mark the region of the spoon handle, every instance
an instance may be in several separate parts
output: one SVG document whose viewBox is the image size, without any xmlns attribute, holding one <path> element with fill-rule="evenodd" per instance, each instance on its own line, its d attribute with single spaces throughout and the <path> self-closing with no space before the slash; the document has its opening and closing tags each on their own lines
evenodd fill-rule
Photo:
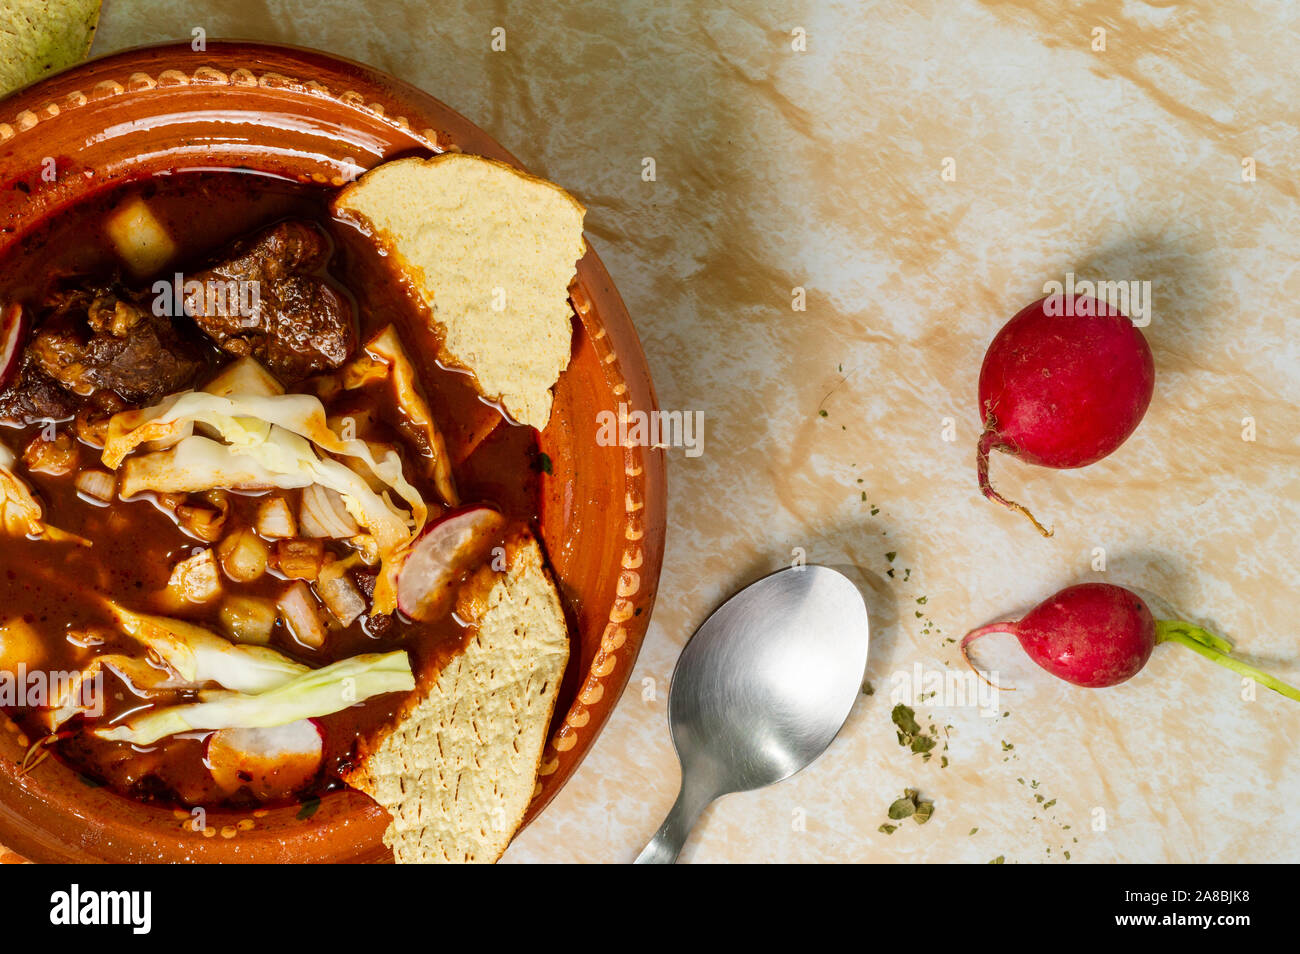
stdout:
<svg viewBox="0 0 1300 954">
<path fill-rule="evenodd" d="M 637 858 L 634 864 L 671 864 L 675 862 L 689 834 L 702 811 L 717 797 L 689 785 L 684 777 L 679 795 L 660 828 Z"/>
</svg>

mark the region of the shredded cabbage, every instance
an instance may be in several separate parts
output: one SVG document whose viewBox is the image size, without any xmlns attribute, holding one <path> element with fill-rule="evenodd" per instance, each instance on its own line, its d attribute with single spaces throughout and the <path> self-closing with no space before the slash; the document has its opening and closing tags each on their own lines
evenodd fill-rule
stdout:
<svg viewBox="0 0 1300 954">
<path fill-rule="evenodd" d="M 423 434 L 429 455 L 429 471 L 436 489 L 447 505 L 457 507 L 459 502 L 444 438 L 434 421 L 426 400 L 420 390 L 416 373 L 394 326 L 389 325 L 365 345 L 366 357 L 357 360 L 343 371 L 344 386 L 351 389 L 367 385 L 375 379 L 374 364 L 384 365 L 388 373 L 381 377 L 390 377 L 396 403 L 409 422 Z"/>
<path fill-rule="evenodd" d="M 181 620 L 135 613 L 109 600 L 109 606 L 125 632 L 154 652 L 180 678 L 182 686 L 194 687 L 211 682 L 232 690 L 255 694 L 277 687 L 309 671 L 307 667 L 267 647 L 233 643 L 197 625 Z"/>
<path fill-rule="evenodd" d="M 170 396 L 154 407 L 121 413 L 111 418 L 102 457 L 105 465 L 115 470 L 126 456 L 142 443 L 175 440 L 189 426 L 200 422 L 214 428 L 227 443 L 248 454 L 271 441 L 276 428 L 295 436 L 327 453 L 357 458 L 409 505 L 418 528 L 422 527 L 428 512 L 422 497 L 403 476 L 400 457 L 392 450 L 377 460 L 366 442 L 357 439 L 343 440 L 328 427 L 324 407 L 318 398 L 309 394 L 257 395 L 220 395 L 192 391 Z M 290 456 L 301 459 L 307 455 L 300 452 Z"/>
<path fill-rule="evenodd" d="M 162 493 L 190 493 L 220 488 L 247 490 L 282 489 L 302 489 L 312 484 L 311 475 L 304 473 L 277 473 L 266 468 L 257 459 L 230 446 L 200 435 L 185 438 L 169 450 L 130 457 L 121 467 L 120 495 L 125 499 L 146 490 Z"/>
<path fill-rule="evenodd" d="M 149 745 L 167 736 L 182 732 L 236 728 L 269 728 L 300 720 L 333 714 L 376 695 L 413 690 L 415 683 L 406 651 L 360 655 L 306 673 L 267 691 L 258 694 L 224 691 L 201 692 L 199 702 L 147 711 L 119 725 L 91 730 L 93 734 L 103 739 Z"/>
<path fill-rule="evenodd" d="M 96 702 L 88 696 L 86 688 L 106 668 L 116 672 L 138 695 L 147 696 L 183 687 L 170 672 L 152 665 L 147 661 L 122 655 L 111 654 L 94 658 L 84 669 L 62 684 L 60 693 L 51 702 L 52 708 L 46 715 L 50 730 L 55 731 L 71 718 L 90 709 Z"/>
<path fill-rule="evenodd" d="M 390 613 L 396 608 L 395 579 L 403 551 L 425 526 L 429 512 L 422 497 L 403 475 L 401 458 L 392 448 L 378 456 L 365 441 L 338 437 L 327 425 L 324 407 L 316 396 L 302 394 L 225 396 L 192 391 L 170 396 L 154 407 L 117 414 L 111 419 L 103 454 L 104 463 L 115 470 L 134 449 L 147 442 L 176 442 L 168 450 L 133 458 L 124 465 L 121 495 L 127 498 L 144 489 L 159 492 L 192 492 L 220 487 L 230 489 L 300 489 L 316 483 L 339 493 L 350 515 L 373 536 L 379 549 L 381 566 L 373 598 L 373 613 Z M 385 485 L 410 507 L 410 515 L 393 503 L 387 491 L 375 492 L 361 475 L 342 462 L 318 452 L 358 459 Z M 184 435 L 197 423 L 213 429 L 225 443 L 198 434 Z"/>
</svg>

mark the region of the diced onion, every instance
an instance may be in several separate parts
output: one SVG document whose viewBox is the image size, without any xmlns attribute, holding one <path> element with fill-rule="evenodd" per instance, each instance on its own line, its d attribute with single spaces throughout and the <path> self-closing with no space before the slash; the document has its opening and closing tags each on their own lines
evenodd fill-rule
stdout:
<svg viewBox="0 0 1300 954">
<path fill-rule="evenodd" d="M 79 472 L 74 481 L 77 490 L 85 496 L 99 502 L 106 503 L 113 499 L 116 489 L 116 483 L 114 475 L 101 470 L 91 469 Z"/>
<path fill-rule="evenodd" d="M 256 520 L 257 531 L 263 537 L 269 539 L 283 539 L 297 536 L 297 526 L 291 509 L 284 497 L 276 495 L 267 498 L 259 507 Z"/>
<path fill-rule="evenodd" d="M 236 582 L 251 582 L 265 574 L 269 560 L 269 550 L 266 543 L 250 529 L 239 529 L 222 540 L 217 549 L 222 568 L 228 578 Z"/>
<path fill-rule="evenodd" d="M 318 595 L 329 611 L 342 626 L 348 626 L 368 610 L 366 600 L 351 579 L 344 573 L 331 573 L 327 572 L 322 573 L 315 586 Z"/>
<path fill-rule="evenodd" d="M 326 632 L 318 611 L 318 606 L 307 585 L 301 581 L 297 581 L 283 592 L 277 604 L 281 615 L 290 632 L 297 641 L 308 648 L 317 649 L 324 645 Z"/>
</svg>

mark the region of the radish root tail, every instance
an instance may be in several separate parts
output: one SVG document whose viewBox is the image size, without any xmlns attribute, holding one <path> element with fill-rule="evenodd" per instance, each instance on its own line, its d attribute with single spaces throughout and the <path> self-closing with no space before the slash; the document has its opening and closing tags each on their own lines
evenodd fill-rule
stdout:
<svg viewBox="0 0 1300 954">
<path fill-rule="evenodd" d="M 969 643 L 983 636 L 993 633 L 1007 633 L 1014 634 L 1015 620 L 1008 620 L 988 624 L 969 632 L 962 640 L 959 647 L 962 658 L 970 669 L 986 684 L 998 691 L 1015 691 L 1014 687 L 1002 687 L 992 682 L 971 660 L 968 649 Z"/>
<path fill-rule="evenodd" d="M 991 415 L 986 423 L 977 448 L 977 471 L 980 490 L 986 498 L 1026 517 L 1044 538 L 1053 536 L 1054 530 L 1045 528 L 1029 510 L 1021 504 L 1008 500 L 991 487 L 989 476 L 989 468 L 990 452 L 998 435 L 992 430 L 995 420 Z"/>
<path fill-rule="evenodd" d="M 1174 642 L 1182 645 L 1228 669 L 1253 680 L 1292 700 L 1300 701 L 1300 690 L 1229 655 L 1232 648 L 1229 642 L 1193 624 L 1182 621 L 1162 620 L 1156 622 L 1156 643 Z"/>
</svg>

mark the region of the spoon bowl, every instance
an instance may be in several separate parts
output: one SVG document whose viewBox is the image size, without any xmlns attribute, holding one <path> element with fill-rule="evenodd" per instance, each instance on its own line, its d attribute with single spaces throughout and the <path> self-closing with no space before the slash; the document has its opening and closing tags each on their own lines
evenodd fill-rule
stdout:
<svg viewBox="0 0 1300 954">
<path fill-rule="evenodd" d="M 816 759 L 839 732 L 860 692 L 868 653 L 869 627 L 865 603 L 854 584 L 837 571 L 821 566 L 796 566 L 766 576 L 730 598 L 705 621 L 685 647 L 673 674 L 668 710 L 673 739 L 682 767 L 682 789 L 663 826 L 638 858 L 637 863 L 672 863 L 697 817 L 709 803 L 722 795 L 761 788 L 790 777 Z"/>
</svg>

